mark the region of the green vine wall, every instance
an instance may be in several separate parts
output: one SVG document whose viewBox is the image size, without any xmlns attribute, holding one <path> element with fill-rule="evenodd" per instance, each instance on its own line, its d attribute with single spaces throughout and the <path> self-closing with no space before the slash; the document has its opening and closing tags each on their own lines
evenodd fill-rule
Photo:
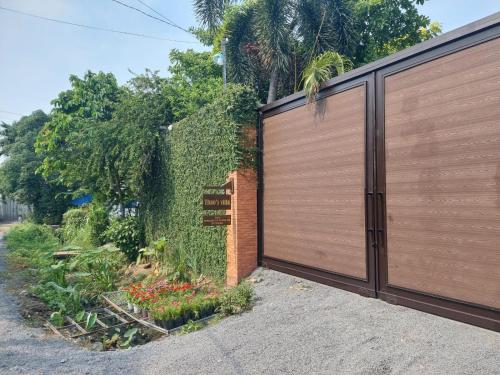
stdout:
<svg viewBox="0 0 500 375">
<path fill-rule="evenodd" d="M 250 143 L 245 139 L 248 128 L 255 129 L 257 118 L 257 97 L 252 89 L 239 85 L 230 85 L 220 98 L 193 115 L 173 125 L 171 129 L 165 136 L 165 141 L 163 173 L 159 174 L 158 188 L 144 201 L 144 220 L 146 235 L 149 240 L 164 236 L 168 239 L 170 246 L 183 252 L 189 265 L 197 272 L 224 279 L 226 266 L 226 255 L 225 251 L 226 227 L 202 227 L 203 212 L 201 203 L 205 185 L 220 185 L 224 183 L 229 172 L 242 165 L 254 165 L 255 157 L 254 149 L 248 147 Z"/>
</svg>

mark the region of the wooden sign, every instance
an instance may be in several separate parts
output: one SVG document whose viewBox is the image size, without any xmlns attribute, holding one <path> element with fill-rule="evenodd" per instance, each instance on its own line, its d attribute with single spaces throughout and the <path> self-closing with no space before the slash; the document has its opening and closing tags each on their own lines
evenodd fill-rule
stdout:
<svg viewBox="0 0 500 375">
<path fill-rule="evenodd" d="M 203 218 L 203 225 L 206 226 L 217 226 L 230 225 L 231 223 L 231 215 L 204 215 Z"/>
<path fill-rule="evenodd" d="M 232 195 L 234 192 L 234 188 L 233 181 L 231 178 L 231 180 L 222 185 L 208 185 L 204 186 L 204 189 L 227 190 L 229 190 L 231 193 Z"/>
<path fill-rule="evenodd" d="M 203 210 L 224 210 L 231 209 L 231 195 L 221 194 L 203 194 Z"/>
</svg>

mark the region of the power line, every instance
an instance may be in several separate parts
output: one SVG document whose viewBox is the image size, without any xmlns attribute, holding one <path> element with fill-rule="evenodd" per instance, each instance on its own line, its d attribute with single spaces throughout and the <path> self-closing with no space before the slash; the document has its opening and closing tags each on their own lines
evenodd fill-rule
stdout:
<svg viewBox="0 0 500 375">
<path fill-rule="evenodd" d="M 1 10 L 35 18 L 58 23 L 75 26 L 83 28 L 114 33 L 121 34 L 149 39 L 168 41 L 181 43 L 185 43 L 200 44 L 199 42 L 193 41 L 178 40 L 144 34 L 136 33 L 113 29 L 110 29 L 97 26 L 86 25 L 67 21 L 46 17 L 17 10 L 3 7 L 0 6 L 0 10 Z"/>
<path fill-rule="evenodd" d="M 0 112 L 13 115 L 18 115 L 22 116 L 23 114 L 15 112 L 8 111 L 4 110 L 0 110 Z"/>
<path fill-rule="evenodd" d="M 138 8 L 132 6 L 128 4 L 122 2 L 118 0 L 110 0 L 118 4 L 136 11 L 141 13 L 146 16 L 159 21 L 166 24 L 177 28 L 189 33 L 187 30 L 173 23 L 167 21 L 145 12 Z"/>
<path fill-rule="evenodd" d="M 191 33 L 190 31 L 178 25 L 173 21 L 165 16 L 164 15 L 153 8 L 146 3 L 140 0 L 137 0 L 138 2 L 152 11 L 167 21 L 178 27 L 183 30 L 189 33 Z"/>
</svg>

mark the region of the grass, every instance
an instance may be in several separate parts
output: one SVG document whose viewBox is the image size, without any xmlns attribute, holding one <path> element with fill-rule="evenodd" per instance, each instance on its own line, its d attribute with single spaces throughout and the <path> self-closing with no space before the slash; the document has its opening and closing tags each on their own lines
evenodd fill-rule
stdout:
<svg viewBox="0 0 500 375">
<path fill-rule="evenodd" d="M 35 252 L 48 253 L 56 251 L 60 246 L 58 239 L 54 235 L 50 227 L 29 223 L 24 223 L 13 226 L 8 232 L 5 239 L 7 248 L 12 251 L 23 250 L 27 252 L 31 251 Z"/>
<path fill-rule="evenodd" d="M 65 260 L 56 260 L 53 256 L 54 252 L 60 249 L 62 245 L 50 227 L 28 223 L 14 226 L 6 235 L 6 245 L 9 252 L 7 259 L 11 267 L 24 269 L 26 273 L 26 278 L 30 284 L 30 290 L 47 304 L 50 309 L 65 314 L 75 314 L 83 309 L 97 304 L 99 295 L 103 292 L 115 290 L 123 268 L 127 263 L 122 253 L 117 249 L 111 246 L 105 246 L 98 248 L 89 248 L 87 244 L 81 248 L 81 253 L 76 257 Z"/>
</svg>

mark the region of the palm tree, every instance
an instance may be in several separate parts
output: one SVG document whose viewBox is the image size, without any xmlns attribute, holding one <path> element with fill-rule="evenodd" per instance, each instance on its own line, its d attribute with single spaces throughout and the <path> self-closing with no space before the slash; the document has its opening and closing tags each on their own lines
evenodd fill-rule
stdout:
<svg viewBox="0 0 500 375">
<path fill-rule="evenodd" d="M 267 103 L 274 101 L 276 97 L 279 75 L 286 72 L 289 66 L 289 53 L 291 42 L 291 2 L 288 0 L 260 0 L 256 2 L 256 13 L 258 16 L 254 18 L 254 24 L 256 41 L 259 46 L 259 54 L 264 67 L 266 67 L 270 74 Z"/>
<path fill-rule="evenodd" d="M 292 70 L 294 75 L 294 91 L 300 87 L 297 71 L 312 62 L 315 56 L 331 49 L 345 55 L 352 48 L 353 18 L 349 0 L 248 0 L 241 2 L 234 0 L 194 0 L 195 11 L 200 22 L 210 29 L 218 29 L 219 34 L 229 38 L 226 48 L 229 74 L 233 81 L 254 85 L 259 91 L 267 90 L 267 103 L 276 99 L 280 85 L 284 88 Z"/>
</svg>

